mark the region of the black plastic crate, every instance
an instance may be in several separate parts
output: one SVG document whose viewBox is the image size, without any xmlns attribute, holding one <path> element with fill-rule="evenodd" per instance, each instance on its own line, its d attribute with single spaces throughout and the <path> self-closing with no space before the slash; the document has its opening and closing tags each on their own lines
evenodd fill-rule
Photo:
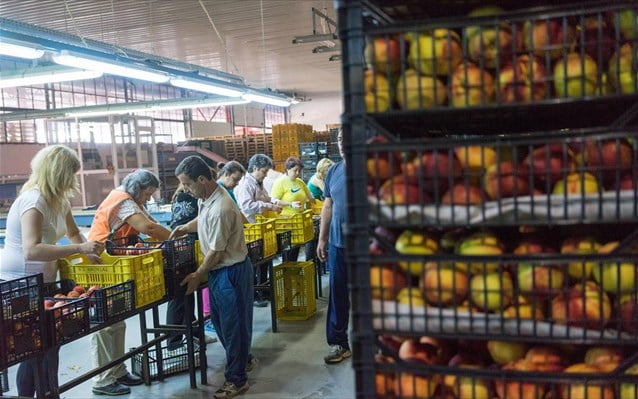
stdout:
<svg viewBox="0 0 638 399">
<path fill-rule="evenodd" d="M 277 247 L 278 249 L 277 253 L 281 254 L 285 251 L 289 251 L 292 247 L 292 231 L 288 230 L 286 231 L 278 232 L 276 235 L 277 243 Z"/>
<path fill-rule="evenodd" d="M 176 350 L 169 351 L 166 346 L 162 346 L 162 360 L 164 377 L 184 372 L 189 371 L 188 364 L 187 350 L 185 340 L 182 346 Z M 154 380 L 158 377 L 158 366 L 157 351 L 155 347 L 151 347 L 148 351 L 150 378 Z M 143 376 L 143 369 L 142 364 L 143 354 L 138 354 L 133 356 L 131 360 L 133 373 L 141 377 Z M 199 346 L 196 341 L 194 344 L 195 358 L 195 366 L 197 369 L 200 365 L 199 350 Z"/>
<path fill-rule="evenodd" d="M 89 297 L 83 298 L 75 298 L 71 299 L 51 298 L 46 299 L 45 301 L 52 301 L 51 308 L 45 309 L 46 348 L 51 348 L 65 343 L 85 335 L 89 333 L 90 328 L 89 311 Z"/>
<path fill-rule="evenodd" d="M 43 334 L 43 315 L 44 310 L 43 295 L 43 274 L 37 274 L 3 282 L 0 282 L 0 312 L 2 317 L 0 321 L 0 368 L 9 367 L 44 350 Z"/>
<path fill-rule="evenodd" d="M 300 159 L 309 158 L 317 158 L 318 156 L 317 142 L 305 142 L 303 143 L 299 143 L 298 145 L 299 151 L 299 155 Z"/>
<path fill-rule="evenodd" d="M 194 240 L 189 236 L 174 239 L 160 242 L 154 241 L 145 241 L 136 236 L 129 236 L 107 241 L 106 248 L 107 252 L 112 255 L 140 255 L 156 249 L 161 249 L 164 262 L 164 272 L 167 295 L 171 297 L 183 292 L 185 288 L 180 286 L 181 281 L 190 273 L 196 270 L 194 251 Z"/>
<path fill-rule="evenodd" d="M 253 264 L 262 260 L 263 258 L 263 239 L 258 239 L 251 242 L 246 243 L 248 251 L 248 256 Z"/>
<path fill-rule="evenodd" d="M 112 318 L 125 315 L 135 310 L 135 284 L 133 279 L 125 282 L 102 288 L 96 289 L 90 297 L 90 307 L 89 311 L 91 323 L 96 323 L 100 324 L 109 322 Z"/>
<path fill-rule="evenodd" d="M 310 172 L 314 174 L 318 161 L 319 163 L 319 158 L 315 158 L 309 159 L 311 158 L 306 158 L 301 160 L 303 164 L 304 168 L 303 171 L 306 172 Z"/>
<path fill-rule="evenodd" d="M 8 374 L 7 370 L 0 370 L 0 393 L 8 392 L 10 388 L 9 383 Z"/>
</svg>

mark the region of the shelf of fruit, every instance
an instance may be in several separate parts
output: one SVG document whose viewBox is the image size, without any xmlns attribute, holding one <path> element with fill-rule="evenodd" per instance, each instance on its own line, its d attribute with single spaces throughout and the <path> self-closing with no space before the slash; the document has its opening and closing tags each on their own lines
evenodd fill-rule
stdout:
<svg viewBox="0 0 638 399">
<path fill-rule="evenodd" d="M 472 129 L 481 129 L 483 133 L 494 133 L 557 129 L 567 126 L 574 127 L 607 126 L 624 117 L 636 115 L 630 108 L 638 102 L 636 73 L 638 69 L 636 5 L 626 1 L 618 1 L 613 4 L 594 2 L 588 7 L 573 7 L 560 11 L 553 6 L 539 7 L 523 12 L 508 12 L 496 6 L 486 6 L 475 9 L 465 18 L 393 23 L 369 28 L 365 55 L 368 67 L 363 77 L 366 111 L 381 128 L 415 136 L 424 134 L 424 126 L 432 133 L 464 133 Z"/>
<path fill-rule="evenodd" d="M 370 0 L 338 1 L 345 95 L 343 124 L 350 206 L 348 243 L 353 303 L 353 351 L 357 397 L 599 399 L 635 399 L 638 385 L 638 271 L 635 252 L 638 220 L 638 3 L 631 1 L 502 1 L 444 0 L 439 2 Z"/>
</svg>

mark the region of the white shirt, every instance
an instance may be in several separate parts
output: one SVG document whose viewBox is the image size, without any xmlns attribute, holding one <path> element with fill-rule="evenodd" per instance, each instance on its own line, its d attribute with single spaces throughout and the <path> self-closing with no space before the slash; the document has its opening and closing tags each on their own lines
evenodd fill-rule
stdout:
<svg viewBox="0 0 638 399">
<path fill-rule="evenodd" d="M 279 178 L 285 174 L 270 168 L 266 176 L 263 181 L 263 186 L 266 191 L 267 191 L 268 195 L 271 195 L 272 189 L 273 186 L 275 181 Z"/>
<path fill-rule="evenodd" d="M 5 240 L 5 246 L 2 252 L 2 261 L 0 265 L 0 278 L 5 280 L 22 277 L 26 274 L 43 273 L 44 282 L 56 282 L 57 270 L 57 261 L 25 261 L 22 242 L 22 231 L 21 218 L 24 213 L 31 209 L 37 209 L 43 216 L 41 243 L 53 245 L 67 233 L 66 222 L 66 216 L 71 206 L 66 200 L 62 212 L 56 212 L 48 207 L 44 199 L 40 194 L 39 190 L 34 188 L 21 194 L 12 205 L 8 213 Z"/>
</svg>

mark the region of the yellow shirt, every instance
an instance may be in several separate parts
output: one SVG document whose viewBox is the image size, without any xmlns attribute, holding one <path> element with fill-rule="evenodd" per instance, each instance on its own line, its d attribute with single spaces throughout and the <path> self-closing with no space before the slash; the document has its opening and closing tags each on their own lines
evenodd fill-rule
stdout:
<svg viewBox="0 0 638 399">
<path fill-rule="evenodd" d="M 287 202 L 291 202 L 298 201 L 302 203 L 302 207 L 298 208 L 294 208 L 290 206 L 286 206 L 282 208 L 281 215 L 293 215 L 297 213 L 301 213 L 305 208 L 305 204 L 312 198 L 312 196 L 304 182 L 298 178 L 293 181 L 287 176 L 284 175 L 275 181 L 271 193 L 272 198 L 275 198 Z"/>
</svg>

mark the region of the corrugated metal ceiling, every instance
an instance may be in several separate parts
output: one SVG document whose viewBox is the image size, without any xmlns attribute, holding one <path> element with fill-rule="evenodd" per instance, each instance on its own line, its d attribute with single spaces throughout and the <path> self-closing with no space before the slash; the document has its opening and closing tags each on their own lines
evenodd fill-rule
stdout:
<svg viewBox="0 0 638 399">
<path fill-rule="evenodd" d="M 327 60 L 333 53 L 312 53 L 312 49 L 322 43 L 292 44 L 293 37 L 312 34 L 312 6 L 336 20 L 336 16 L 330 0 L 202 0 L 227 48 L 227 52 L 201 6 L 199 0 L 12 0 L 1 0 L 0 5 L 0 16 L 76 35 L 236 74 L 243 76 L 248 84 L 258 87 L 268 87 L 309 96 L 335 94 L 341 90 L 340 63 Z"/>
</svg>

